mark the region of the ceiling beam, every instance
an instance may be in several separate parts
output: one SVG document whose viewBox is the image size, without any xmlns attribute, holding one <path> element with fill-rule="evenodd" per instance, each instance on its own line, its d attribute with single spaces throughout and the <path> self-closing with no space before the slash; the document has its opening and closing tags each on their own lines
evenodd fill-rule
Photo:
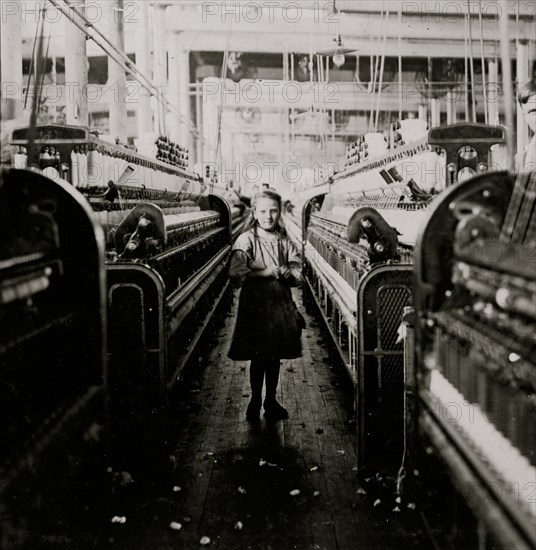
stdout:
<svg viewBox="0 0 536 550">
<path fill-rule="evenodd" d="M 173 4 L 167 8 L 167 30 L 174 32 L 185 32 L 185 40 L 193 51 L 224 51 L 228 47 L 232 51 L 279 53 L 295 51 L 302 53 L 323 51 L 334 47 L 334 40 L 340 33 L 343 47 L 364 55 L 377 54 L 382 47 L 382 38 L 386 36 L 385 55 L 411 57 L 464 57 L 469 54 L 466 42 L 470 32 L 462 8 L 470 11 L 473 56 L 480 57 L 480 38 L 479 3 L 474 1 L 442 2 L 338 2 L 341 13 L 330 11 L 331 2 L 280 2 L 267 0 L 263 2 L 204 2 L 200 5 Z M 510 3 L 513 8 L 508 23 L 512 39 L 510 54 L 515 59 L 515 38 L 533 40 L 536 35 L 535 1 Z M 483 2 L 482 9 L 486 16 L 482 19 L 483 56 L 495 58 L 498 48 L 500 2 Z M 390 15 L 388 19 L 380 13 L 382 5 L 390 8 Z"/>
<path fill-rule="evenodd" d="M 281 53 L 286 52 L 309 53 L 311 46 L 311 38 L 309 34 L 294 33 L 290 35 L 264 35 L 260 40 L 258 33 L 232 34 L 229 40 L 229 51 L 238 51 L 254 53 Z M 464 43 L 453 39 L 404 39 L 399 43 L 397 39 L 390 38 L 385 41 L 385 56 L 420 57 L 446 57 L 463 58 L 466 53 Z M 184 42 L 188 44 L 190 51 L 225 51 L 227 44 L 227 34 L 215 30 L 205 34 L 196 30 L 184 32 Z M 357 37 L 343 39 L 343 45 L 357 55 L 369 56 L 378 54 L 377 42 Z M 498 52 L 498 47 L 494 41 L 484 41 L 484 56 L 493 59 Z M 313 53 L 333 46 L 328 36 L 324 41 L 317 40 L 318 47 L 313 49 Z M 475 57 L 480 57 L 480 45 L 475 42 L 473 46 L 473 53 Z M 515 43 L 511 43 L 511 57 L 515 58 Z"/>
<path fill-rule="evenodd" d="M 464 42 L 469 33 L 464 24 L 464 16 L 446 11 L 445 6 L 465 5 L 465 2 L 436 2 L 438 10 L 428 12 L 420 9 L 427 2 L 403 2 L 407 6 L 414 6 L 413 10 L 406 9 L 399 19 L 397 11 L 391 10 L 387 25 L 379 13 L 348 12 L 336 13 L 326 11 L 327 2 L 317 2 L 318 10 L 296 8 L 297 2 L 250 2 L 241 9 L 235 9 L 220 2 L 205 2 L 197 10 L 173 5 L 167 8 L 167 18 L 168 30 L 197 32 L 208 35 L 215 32 L 229 33 L 234 36 L 255 34 L 257 42 L 262 42 L 273 34 L 291 41 L 294 36 L 304 35 L 315 44 L 324 39 L 329 47 L 333 38 L 340 33 L 344 41 L 353 39 L 376 40 L 386 33 L 388 39 L 397 39 L 425 41 L 452 40 Z M 535 6 L 533 1 L 531 17 L 519 17 L 517 23 L 515 11 L 509 15 L 509 33 L 512 38 L 535 39 Z M 500 18 L 490 16 L 482 20 L 484 41 L 494 41 L 498 39 Z M 471 34 L 476 44 L 480 38 L 480 26 L 477 12 L 471 10 Z M 483 7 L 493 4 L 498 10 L 498 2 L 484 2 Z M 280 4 L 285 8 L 268 8 Z M 387 8 L 395 3 L 386 2 Z M 259 6 L 256 10 L 250 6 Z M 323 44 L 318 47 L 323 48 L 327 44 Z"/>
<path fill-rule="evenodd" d="M 221 106 L 225 109 L 246 108 L 268 110 L 294 109 L 299 110 L 313 109 L 331 111 L 345 110 L 354 112 L 361 111 L 366 112 L 377 107 L 377 94 L 373 95 L 355 82 L 337 82 L 315 83 L 274 80 L 255 80 L 243 79 L 238 83 L 213 77 L 207 77 L 194 93 L 201 95 L 203 105 Z M 385 83 L 382 91 L 380 107 L 382 111 L 416 111 L 423 100 L 420 91 L 423 87 L 414 82 L 403 82 L 401 91 L 397 82 Z M 453 91 L 451 101 L 457 102 L 461 106 L 464 100 L 463 90 L 461 87 Z M 477 112 L 483 112 L 483 103 L 480 99 L 481 90 L 477 90 L 478 99 Z M 439 101 L 444 107 L 447 98 L 443 97 Z"/>
</svg>

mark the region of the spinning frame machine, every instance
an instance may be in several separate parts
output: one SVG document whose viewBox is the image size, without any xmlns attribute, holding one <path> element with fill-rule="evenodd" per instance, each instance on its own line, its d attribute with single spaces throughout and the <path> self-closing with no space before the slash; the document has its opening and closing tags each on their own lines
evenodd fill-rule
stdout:
<svg viewBox="0 0 536 550">
<path fill-rule="evenodd" d="M 450 500 L 443 492 L 444 511 L 456 522 L 469 522 L 477 533 L 479 547 L 528 549 L 536 547 L 536 354 L 536 276 L 536 173 L 493 172 L 458 184 L 437 199 L 418 239 L 414 278 L 416 387 L 418 398 L 416 404 L 416 462 L 424 474 L 434 459 L 444 471 L 446 467 L 456 491 Z M 465 515 L 455 503 L 462 499 L 471 513 Z M 430 474 L 440 487 L 440 477 L 431 470 Z"/>
<path fill-rule="evenodd" d="M 305 274 L 304 295 L 306 304 L 317 307 L 337 353 L 344 364 L 354 385 L 358 433 L 358 459 L 360 468 L 376 463 L 393 461 L 391 467 L 399 466 L 403 453 L 406 423 L 404 388 L 413 386 L 411 367 L 400 330 L 405 315 L 412 307 L 413 258 L 418 228 L 429 217 L 432 200 L 461 177 L 486 171 L 490 163 L 490 146 L 506 142 L 503 128 L 474 123 L 462 123 L 432 129 L 416 140 L 410 140 L 411 128 L 406 132 L 393 125 L 390 142 L 378 156 L 372 158 L 364 140 L 348 147 L 345 171 L 336 174 L 320 187 L 308 189 L 293 198 L 294 206 L 285 217 L 290 236 L 302 248 Z M 409 121 L 412 126 L 420 121 Z"/>
<path fill-rule="evenodd" d="M 398 481 L 407 475 L 404 467 L 409 465 L 422 476 L 398 487 L 422 500 L 434 486 L 438 493 L 435 504 L 419 503 L 435 531 L 464 545 L 470 539 L 481 548 L 512 547 L 526 549 L 536 546 L 535 396 L 536 248 L 535 210 L 536 184 L 535 173 L 488 172 L 493 156 L 492 146 L 506 141 L 504 128 L 471 123 L 432 128 L 424 139 L 392 147 L 384 155 L 368 161 L 365 139 L 349 146 L 345 171 L 297 196 L 286 217 L 289 234 L 303 249 L 306 303 L 315 304 L 355 387 L 358 428 L 358 459 L 360 468 L 403 458 Z M 442 507 L 439 521 L 434 506 Z"/>
<path fill-rule="evenodd" d="M 32 535 L 25 521 L 39 512 L 53 516 L 58 503 L 49 497 L 63 487 L 57 501 L 67 498 L 67 484 L 75 484 L 77 466 L 94 452 L 94 442 L 99 436 L 98 427 L 105 421 L 104 398 L 106 387 L 106 320 L 103 233 L 85 200 L 71 185 L 63 181 L 54 182 L 41 174 L 23 170 L 0 170 L 0 224 L 2 235 L 0 242 L 0 364 L 2 375 L 0 391 L 4 414 L 0 432 L 3 442 L 0 454 L 0 504 L 3 510 L 0 520 L 1 542 L 7 548 Z"/>
<path fill-rule="evenodd" d="M 6 215 L 12 245 L 6 246 L 2 260 L 2 317 L 4 324 L 16 309 L 21 320 L 25 315 L 45 318 L 45 313 L 26 312 L 28 302 L 42 304 L 53 290 L 58 311 L 64 306 L 78 310 L 77 303 L 92 300 L 90 311 L 100 308 L 91 321 L 69 322 L 65 337 L 73 346 L 69 361 L 75 363 L 91 347 L 95 388 L 103 389 L 113 467 L 126 468 L 166 457 L 169 418 L 168 403 L 175 384 L 220 303 L 231 297 L 225 268 L 232 240 L 240 231 L 246 207 L 236 197 L 217 188 L 208 196 L 199 177 L 186 169 L 186 159 L 169 152 L 169 143 L 158 142 L 160 160 L 151 160 L 123 146 L 102 141 L 85 128 L 51 125 L 35 128 L 32 157 L 28 159 L 29 129 L 15 130 L 12 143 L 16 151 L 15 164 L 39 168 L 41 172 L 13 169 L 3 173 Z M 3 333 L 9 337 L 2 347 L 2 368 L 24 363 L 26 376 L 40 369 L 43 360 L 53 368 L 67 369 L 64 359 L 54 357 L 55 340 L 51 340 L 51 353 L 40 360 L 29 352 L 34 337 L 48 342 L 45 329 L 26 328 L 24 323 Z M 56 261 L 50 268 L 33 252 L 34 243 L 39 251 L 39 235 L 46 230 L 46 242 L 54 243 Z M 31 439 L 34 428 L 43 429 L 45 420 L 53 432 L 57 419 L 50 424 L 45 411 L 20 433 Z M 63 199 L 61 215 L 56 218 L 55 200 L 41 199 L 40 185 L 52 195 L 66 193 L 75 198 Z M 84 212 L 86 234 L 75 236 L 83 222 L 76 219 L 76 208 Z M 64 393 L 69 394 L 69 385 L 56 384 Z M 35 195 L 41 202 L 34 207 L 31 196 Z M 78 269 L 66 270 L 77 259 Z M 30 251 L 22 254 L 21 241 Z M 107 332 L 97 338 L 98 330 Z M 21 408 L 13 407 L 13 415 Z"/>
</svg>

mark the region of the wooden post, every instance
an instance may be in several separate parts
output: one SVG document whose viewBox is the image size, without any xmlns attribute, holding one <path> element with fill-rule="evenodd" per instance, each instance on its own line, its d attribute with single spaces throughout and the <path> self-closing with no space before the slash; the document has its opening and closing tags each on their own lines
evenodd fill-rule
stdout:
<svg viewBox="0 0 536 550">
<path fill-rule="evenodd" d="M 505 120 L 505 124 L 507 131 L 507 157 L 508 169 L 514 169 L 514 139 L 513 135 L 514 127 L 514 100 L 512 92 L 511 57 L 511 44 L 508 25 L 509 15 L 509 4 L 507 0 L 501 0 L 500 4 L 502 12 L 502 16 L 500 19 L 500 39 L 501 62 L 503 91 Z"/>
<path fill-rule="evenodd" d="M 439 126 L 440 124 L 440 100 L 435 98 L 431 98 L 430 110 L 431 114 L 431 127 Z"/>
<path fill-rule="evenodd" d="M 127 140 L 126 119 L 127 115 L 126 102 L 126 85 L 127 79 L 125 69 L 111 58 L 108 58 L 108 77 L 107 88 L 109 103 L 109 133 L 112 138 L 118 138 L 121 142 L 126 144 Z M 123 53 L 125 49 L 124 42 L 124 0 L 116 0 L 115 2 L 103 3 L 103 10 L 107 27 L 107 33 L 108 39 Z"/>
<path fill-rule="evenodd" d="M 149 13 L 149 6 L 147 1 L 143 0 L 137 2 L 138 8 L 138 33 L 136 41 L 136 64 L 140 72 L 153 82 L 152 69 L 153 65 L 152 58 L 152 52 L 150 36 Z M 142 137 L 145 134 L 153 132 L 153 117 L 149 91 L 145 88 L 139 85 L 139 91 L 137 95 L 137 121 L 138 137 Z"/>
<path fill-rule="evenodd" d="M 455 92 L 449 90 L 446 95 L 446 107 L 447 107 L 446 111 L 447 115 L 447 124 L 453 124 L 457 122 L 457 101 Z"/>
<path fill-rule="evenodd" d="M 76 26 L 69 18 L 65 18 L 65 81 L 69 91 L 69 95 L 66 104 L 66 120 L 67 124 L 83 126 L 89 126 L 88 102 L 87 97 L 88 73 L 88 64 L 86 48 L 86 34 Z M 85 0 L 76 0 L 70 4 L 80 12 L 84 14 L 85 6 Z M 72 18 L 77 18 L 76 14 L 71 10 Z"/>
<path fill-rule="evenodd" d="M 163 98 L 163 96 L 168 84 L 167 42 L 166 27 L 166 4 L 153 3 L 150 9 L 152 10 L 153 42 L 156 78 L 157 86 Z M 166 135 L 169 133 L 167 127 L 167 119 L 168 115 L 166 107 L 160 102 L 157 103 L 158 117 L 158 123 L 159 131 Z"/>
<path fill-rule="evenodd" d="M 487 96 L 488 120 L 491 125 L 499 125 L 499 98 L 500 96 L 499 91 L 498 72 L 497 61 L 488 61 L 488 78 L 487 87 L 488 85 Z"/>
<path fill-rule="evenodd" d="M 181 145 L 188 148 L 191 155 L 194 151 L 194 142 L 192 132 L 193 125 L 192 118 L 192 112 L 190 98 L 190 74 L 189 51 L 181 34 L 176 32 L 169 32 L 168 42 L 169 76 L 169 81 L 168 92 L 170 103 L 179 111 L 180 115 L 179 117 L 176 112 L 172 112 L 169 117 L 169 129 L 170 137 Z"/>
<path fill-rule="evenodd" d="M 0 58 L 1 106 L 0 119 L 3 122 L 22 118 L 22 88 L 23 82 L 22 65 L 21 12 L 23 8 L 21 0 L 14 0 L 3 7 L 0 19 Z"/>
<path fill-rule="evenodd" d="M 427 106 L 424 104 L 422 104 L 418 106 L 418 119 L 422 120 L 427 121 Z"/>
<path fill-rule="evenodd" d="M 517 76 L 516 74 L 517 89 L 529 80 L 528 49 L 527 40 L 519 40 L 517 44 L 516 53 L 516 60 Z M 518 153 L 523 151 L 528 143 L 528 127 L 525 121 L 521 107 L 517 99 L 517 93 L 514 99 L 516 106 L 516 118 L 517 138 L 516 149 Z"/>
</svg>

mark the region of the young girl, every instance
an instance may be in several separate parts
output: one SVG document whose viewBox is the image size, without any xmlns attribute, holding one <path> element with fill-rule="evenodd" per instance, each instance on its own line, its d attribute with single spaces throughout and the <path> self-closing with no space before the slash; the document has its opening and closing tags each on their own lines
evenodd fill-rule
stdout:
<svg viewBox="0 0 536 550">
<path fill-rule="evenodd" d="M 296 306 L 292 300 L 291 287 L 297 285 L 301 278 L 301 260 L 297 250 L 284 233 L 280 224 L 281 208 L 281 197 L 273 190 L 263 189 L 252 201 L 252 217 L 248 229 L 238 237 L 233 247 L 230 268 L 230 276 L 236 286 L 241 286 L 237 319 L 233 339 L 228 356 L 234 360 L 250 360 L 251 400 L 247 408 L 246 419 L 251 422 L 258 422 L 262 401 L 263 383 L 266 379 L 266 393 L 264 403 L 265 416 L 268 420 L 288 419 L 288 411 L 275 399 L 279 376 L 281 359 L 289 359 L 301 356 L 301 328 Z"/>
<path fill-rule="evenodd" d="M 527 124 L 534 134 L 531 140 L 524 151 L 518 152 L 517 159 L 520 165 L 519 171 L 532 171 L 536 170 L 536 78 L 532 78 L 523 85 L 518 93 L 518 101 Z"/>
</svg>

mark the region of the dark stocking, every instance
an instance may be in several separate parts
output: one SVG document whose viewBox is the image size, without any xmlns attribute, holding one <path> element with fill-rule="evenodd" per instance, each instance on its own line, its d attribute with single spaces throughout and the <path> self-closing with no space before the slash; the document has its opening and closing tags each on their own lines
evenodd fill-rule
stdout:
<svg viewBox="0 0 536 550">
<path fill-rule="evenodd" d="M 280 369 L 280 364 L 279 360 L 266 362 L 265 370 L 266 374 L 266 395 L 264 403 L 265 416 L 273 420 L 285 419 L 288 418 L 288 413 L 286 409 L 276 401 L 276 395 L 279 379 Z"/>
<path fill-rule="evenodd" d="M 276 401 L 276 396 L 277 388 L 279 380 L 280 368 L 280 364 L 279 360 L 275 361 L 268 361 L 265 363 L 266 381 L 266 397 L 265 401 L 270 402 Z"/>
<path fill-rule="evenodd" d="M 250 368 L 250 381 L 252 396 L 251 401 L 259 404 L 259 409 L 262 401 L 262 392 L 264 380 L 265 372 L 265 364 L 261 361 L 251 361 Z"/>
<path fill-rule="evenodd" d="M 250 374 L 251 396 L 251 400 L 247 408 L 246 419 L 252 422 L 258 422 L 262 401 L 262 393 L 265 371 L 265 364 L 261 361 L 254 361 L 252 360 L 250 364 Z"/>
</svg>

